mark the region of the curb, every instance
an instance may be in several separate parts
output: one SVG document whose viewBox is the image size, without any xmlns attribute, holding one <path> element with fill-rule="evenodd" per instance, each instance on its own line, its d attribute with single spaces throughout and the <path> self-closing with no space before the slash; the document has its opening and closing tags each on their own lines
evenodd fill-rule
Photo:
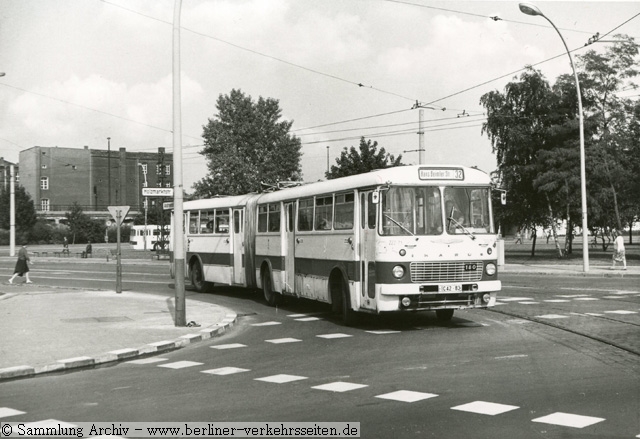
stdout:
<svg viewBox="0 0 640 439">
<path fill-rule="evenodd" d="M 577 271 L 547 271 L 549 270 L 530 268 L 532 269 L 520 270 L 521 269 L 506 270 L 502 269 L 498 274 L 505 275 L 536 275 L 555 276 L 578 277 L 611 278 L 636 278 L 640 277 L 640 273 L 626 272 L 621 270 L 609 272 L 586 272 L 588 273 Z"/>
<path fill-rule="evenodd" d="M 36 367 L 24 365 L 0 369 L 0 381 L 18 378 L 27 378 L 48 373 L 69 371 L 75 369 L 90 367 L 127 360 L 138 357 L 148 356 L 163 352 L 179 349 L 201 341 L 223 335 L 237 323 L 237 313 L 228 313 L 220 323 L 215 324 L 213 328 L 203 329 L 197 334 L 186 334 L 172 341 L 168 340 L 146 344 L 137 349 L 128 348 L 112 351 L 93 357 L 84 356 L 59 360 L 55 363 Z"/>
</svg>

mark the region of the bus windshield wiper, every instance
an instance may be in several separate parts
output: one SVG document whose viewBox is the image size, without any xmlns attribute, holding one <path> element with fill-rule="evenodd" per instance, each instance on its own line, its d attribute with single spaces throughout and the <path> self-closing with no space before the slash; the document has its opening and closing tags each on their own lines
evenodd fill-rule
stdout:
<svg viewBox="0 0 640 439">
<path fill-rule="evenodd" d="M 399 222 L 387 214 L 384 214 L 384 216 L 390 220 L 395 224 L 401 228 L 403 230 L 412 236 L 415 236 L 415 234 L 413 233 Z"/>
<path fill-rule="evenodd" d="M 468 230 L 452 216 L 448 218 L 449 221 L 454 223 L 456 227 L 462 229 L 464 233 L 470 236 L 472 240 L 475 240 L 476 238 L 474 234 Z"/>
</svg>

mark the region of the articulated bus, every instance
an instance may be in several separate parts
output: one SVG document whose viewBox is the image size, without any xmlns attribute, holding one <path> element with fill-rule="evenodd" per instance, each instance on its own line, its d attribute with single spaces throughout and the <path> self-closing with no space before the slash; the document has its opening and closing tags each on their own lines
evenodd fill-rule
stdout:
<svg viewBox="0 0 640 439">
<path fill-rule="evenodd" d="M 154 251 L 164 249 L 167 247 L 168 242 L 163 242 L 162 239 L 160 226 L 156 225 L 135 225 L 131 227 L 130 236 L 130 243 L 134 250 L 152 250 Z M 165 240 L 168 241 L 170 232 L 170 226 L 165 225 Z"/>
<path fill-rule="evenodd" d="M 261 289 L 268 304 L 275 306 L 283 296 L 301 297 L 328 303 L 347 325 L 352 323 L 357 312 L 372 313 L 423 311 L 434 310 L 439 320 L 450 320 L 455 309 L 485 308 L 494 306 L 501 287 L 497 266 L 497 237 L 492 218 L 490 177 L 478 169 L 459 166 L 403 166 L 263 193 L 184 202 L 185 226 L 185 272 L 198 292 L 203 291 L 215 284 Z"/>
</svg>

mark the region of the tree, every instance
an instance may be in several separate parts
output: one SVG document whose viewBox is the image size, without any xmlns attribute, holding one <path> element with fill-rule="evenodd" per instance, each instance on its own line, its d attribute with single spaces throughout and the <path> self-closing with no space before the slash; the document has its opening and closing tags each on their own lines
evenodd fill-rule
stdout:
<svg viewBox="0 0 640 439">
<path fill-rule="evenodd" d="M 22 185 L 15 185 L 15 226 L 16 238 L 19 240 L 28 240 L 31 231 L 37 220 L 37 217 L 34 204 L 30 196 Z M 0 194 L 0 229 L 10 229 L 10 190 L 3 190 Z"/>
<path fill-rule="evenodd" d="M 68 223 L 69 230 L 72 235 L 71 244 L 90 241 L 95 242 L 99 241 L 103 234 L 104 227 L 102 221 L 96 220 L 92 220 L 88 215 L 84 214 L 83 210 L 77 202 L 74 202 L 69 212 L 64 213 Z"/>
<path fill-rule="evenodd" d="M 392 154 L 387 154 L 383 147 L 377 152 L 378 143 L 370 140 L 366 141 L 364 137 L 360 138 L 359 152 L 353 145 L 349 150 L 345 147 L 341 153 L 340 157 L 336 158 L 337 165 L 332 165 L 329 172 L 325 172 L 326 179 L 332 179 L 341 177 L 369 172 L 376 169 L 381 169 L 403 165 L 402 161 L 402 154 L 395 158 Z"/>
<path fill-rule="evenodd" d="M 204 126 L 203 137 L 205 141 L 205 146 L 201 153 L 207 159 L 209 172 L 207 176 L 194 184 L 195 195 L 199 197 L 210 197 L 216 195 L 235 195 L 261 191 L 262 184 L 275 185 L 280 181 L 289 180 L 296 181 L 301 179 L 301 140 L 289 132 L 293 122 L 289 121 L 281 121 L 281 111 L 278 100 L 270 98 L 265 99 L 261 97 L 255 102 L 239 90 L 233 89 L 229 95 L 220 95 L 217 101 L 218 114 Z"/>
</svg>

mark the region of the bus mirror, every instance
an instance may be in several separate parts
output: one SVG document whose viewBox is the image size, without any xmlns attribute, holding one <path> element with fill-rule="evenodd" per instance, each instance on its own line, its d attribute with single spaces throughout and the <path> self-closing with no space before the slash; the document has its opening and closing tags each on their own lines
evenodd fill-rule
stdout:
<svg viewBox="0 0 640 439">
<path fill-rule="evenodd" d="M 502 205 L 506 205 L 506 192 L 501 192 L 501 203 Z"/>
<path fill-rule="evenodd" d="M 371 200 L 372 204 L 377 204 L 379 203 L 379 199 L 380 195 L 379 191 L 376 191 L 372 192 L 372 198 Z"/>
</svg>

